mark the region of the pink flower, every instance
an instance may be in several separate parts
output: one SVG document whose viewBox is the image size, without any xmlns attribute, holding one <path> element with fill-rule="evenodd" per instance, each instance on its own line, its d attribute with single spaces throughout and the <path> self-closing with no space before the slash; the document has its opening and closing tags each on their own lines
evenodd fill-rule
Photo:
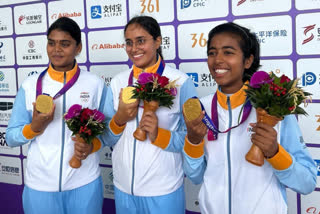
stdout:
<svg viewBox="0 0 320 214">
<path fill-rule="evenodd" d="M 93 111 L 93 117 L 96 121 L 101 122 L 105 119 L 105 115 L 99 111 L 95 109 Z"/>
<path fill-rule="evenodd" d="M 172 96 L 176 96 L 177 94 L 177 89 L 175 88 L 171 88 L 170 91 L 170 93 Z"/>
<path fill-rule="evenodd" d="M 258 71 L 256 72 L 252 75 L 252 76 L 250 80 L 250 86 L 254 88 L 259 88 L 264 84 L 268 84 L 273 81 L 270 77 L 269 74 L 263 71 Z"/>
<path fill-rule="evenodd" d="M 287 83 L 291 81 L 290 78 L 289 79 L 286 75 L 282 75 L 280 79 L 280 83 L 282 83 L 287 82 Z"/>
<path fill-rule="evenodd" d="M 82 108 L 82 106 L 78 104 L 75 104 L 71 106 L 68 111 L 66 115 L 64 116 L 65 120 L 68 120 L 74 117 L 75 117 L 79 116 Z"/>
<path fill-rule="evenodd" d="M 139 75 L 138 82 L 140 85 L 144 85 L 150 82 L 153 82 L 153 74 L 151 73 L 142 73 Z"/>
</svg>

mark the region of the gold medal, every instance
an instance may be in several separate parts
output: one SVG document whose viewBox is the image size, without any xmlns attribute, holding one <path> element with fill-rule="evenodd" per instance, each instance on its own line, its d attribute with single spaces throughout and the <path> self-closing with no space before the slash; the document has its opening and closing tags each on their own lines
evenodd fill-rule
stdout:
<svg viewBox="0 0 320 214">
<path fill-rule="evenodd" d="M 202 109 L 201 111 L 201 107 L 199 99 L 189 98 L 183 105 L 183 112 L 187 121 L 191 121 L 196 119 L 200 116 Z"/>
<path fill-rule="evenodd" d="M 129 86 L 125 88 L 123 88 L 122 93 L 122 101 L 126 104 L 134 103 L 137 99 L 131 97 L 135 94 L 133 94 L 133 90 L 136 88 Z"/>
<path fill-rule="evenodd" d="M 51 110 L 53 106 L 53 98 L 51 96 L 45 95 L 39 95 L 36 100 L 36 110 L 42 113 L 49 113 Z"/>
</svg>

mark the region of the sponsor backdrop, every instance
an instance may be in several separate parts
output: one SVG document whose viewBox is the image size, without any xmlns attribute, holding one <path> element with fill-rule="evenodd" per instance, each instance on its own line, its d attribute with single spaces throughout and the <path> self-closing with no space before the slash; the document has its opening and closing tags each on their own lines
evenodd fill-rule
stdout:
<svg viewBox="0 0 320 214">
<path fill-rule="evenodd" d="M 46 31 L 49 25 L 62 16 L 68 16 L 75 20 L 82 30 L 83 52 L 76 58 L 80 66 L 100 76 L 108 86 L 114 74 L 131 67 L 130 63 L 124 49 L 123 27 L 130 18 L 136 15 L 145 14 L 155 17 L 161 25 L 162 35 L 162 47 L 167 66 L 172 66 L 180 69 L 191 77 L 201 97 L 215 90 L 216 84 L 209 73 L 206 63 L 206 51 L 207 35 L 210 29 L 223 22 L 232 21 L 243 25 L 255 32 L 261 45 L 262 65 L 261 70 L 272 71 L 280 75 L 285 74 L 291 77 L 301 77 L 300 85 L 313 94 L 313 102 L 306 109 L 309 115 L 298 118 L 306 142 L 314 159 L 318 166 L 318 177 L 320 173 L 320 71 L 320 0 L 172 0 L 68 0 L 64 1 L 14 0 L 0 0 L 0 209 L 0 213 L 23 213 L 21 198 L 24 182 L 24 167 L 27 160 L 27 145 L 20 148 L 8 148 L 5 139 L 6 129 L 11 112 L 15 96 L 23 80 L 29 76 L 41 72 L 49 63 L 46 53 Z M 288 190 L 289 214 L 311 213 L 320 213 L 320 181 L 319 176 L 317 188 L 311 195 L 304 196 Z M 104 148 L 101 152 L 101 164 L 104 186 L 104 213 L 115 213 L 113 197 L 114 190 L 111 160 L 112 152 L 109 148 Z M 190 181 L 186 179 L 186 187 L 187 213 L 199 213 L 197 197 L 199 186 L 192 185 Z"/>
</svg>

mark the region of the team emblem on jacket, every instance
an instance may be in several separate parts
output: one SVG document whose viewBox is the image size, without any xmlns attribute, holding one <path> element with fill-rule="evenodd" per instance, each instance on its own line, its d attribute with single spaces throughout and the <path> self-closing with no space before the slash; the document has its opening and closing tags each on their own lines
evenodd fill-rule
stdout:
<svg viewBox="0 0 320 214">
<path fill-rule="evenodd" d="M 253 129 L 249 124 L 246 130 L 247 135 L 251 138 L 251 136 L 253 133 L 252 129 Z"/>
<path fill-rule="evenodd" d="M 90 97 L 89 93 L 87 92 L 81 92 L 80 94 L 80 98 L 81 102 L 87 103 L 89 101 Z"/>
</svg>

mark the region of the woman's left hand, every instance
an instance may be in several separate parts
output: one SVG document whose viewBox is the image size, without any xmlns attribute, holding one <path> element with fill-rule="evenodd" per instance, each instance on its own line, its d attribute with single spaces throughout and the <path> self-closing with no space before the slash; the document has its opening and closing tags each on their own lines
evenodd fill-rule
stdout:
<svg viewBox="0 0 320 214">
<path fill-rule="evenodd" d="M 252 129 L 253 133 L 251 136 L 251 140 L 253 144 L 254 144 L 260 148 L 264 154 L 265 158 L 270 158 L 277 154 L 279 147 L 277 140 L 277 133 L 275 129 L 271 126 L 267 124 L 259 122 L 255 123 L 251 123 L 250 125 L 254 128 Z"/>
<path fill-rule="evenodd" d="M 143 131 L 147 132 L 149 137 L 152 143 L 153 142 L 156 140 L 156 139 L 158 135 L 158 119 L 155 113 L 156 112 L 148 111 L 144 113 L 141 119 L 139 126 Z"/>
<path fill-rule="evenodd" d="M 86 143 L 84 139 L 79 136 L 75 136 L 77 137 L 72 137 L 72 140 L 75 141 L 74 146 L 74 154 L 78 160 L 83 160 L 87 158 L 91 153 L 93 148 L 93 144 L 92 143 L 90 144 Z"/>
</svg>

